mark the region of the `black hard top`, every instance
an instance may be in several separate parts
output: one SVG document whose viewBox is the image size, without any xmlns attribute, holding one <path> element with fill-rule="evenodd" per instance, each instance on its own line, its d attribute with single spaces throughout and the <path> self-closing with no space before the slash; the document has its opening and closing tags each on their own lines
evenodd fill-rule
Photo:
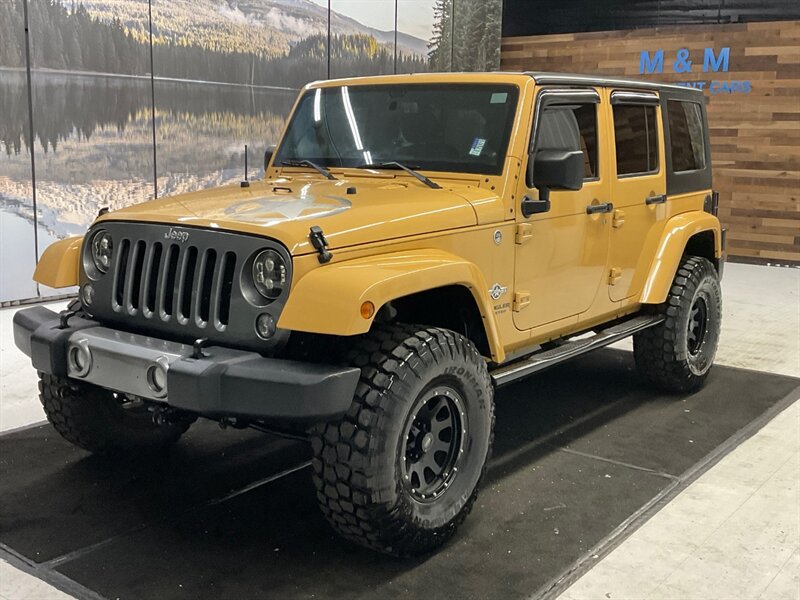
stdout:
<svg viewBox="0 0 800 600">
<path fill-rule="evenodd" d="M 597 75 L 590 75 L 544 72 L 523 72 L 533 78 L 538 85 L 597 85 L 607 87 L 621 87 L 645 90 L 679 92 L 695 94 L 700 96 L 704 95 L 701 90 L 679 85 L 641 80 Z"/>
</svg>

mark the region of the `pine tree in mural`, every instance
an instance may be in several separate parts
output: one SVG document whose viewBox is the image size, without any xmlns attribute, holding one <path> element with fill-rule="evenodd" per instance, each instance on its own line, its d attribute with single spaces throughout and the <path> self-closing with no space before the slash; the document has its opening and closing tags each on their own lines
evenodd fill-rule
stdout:
<svg viewBox="0 0 800 600">
<path fill-rule="evenodd" d="M 452 15 L 452 0 L 436 0 L 434 8 L 434 21 L 433 34 L 429 44 L 429 69 L 432 71 L 447 71 L 451 70 Z"/>
<path fill-rule="evenodd" d="M 429 69 L 435 71 L 480 71 L 497 69 L 499 65 L 502 4 L 500 0 L 436 0 L 434 7 L 434 25 L 433 34 L 429 47 Z"/>
</svg>

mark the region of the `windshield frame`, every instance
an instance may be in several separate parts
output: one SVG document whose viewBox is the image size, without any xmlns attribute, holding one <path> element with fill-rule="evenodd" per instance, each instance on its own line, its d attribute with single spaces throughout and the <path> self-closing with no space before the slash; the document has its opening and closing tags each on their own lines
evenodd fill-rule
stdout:
<svg viewBox="0 0 800 600">
<path fill-rule="evenodd" d="M 303 102 L 319 90 L 339 90 L 343 88 L 373 88 L 408 87 L 417 86 L 429 89 L 454 89 L 494 88 L 498 92 L 508 92 L 510 108 L 507 113 L 503 131 L 503 138 L 498 150 L 497 160 L 491 168 L 485 164 L 475 164 L 476 168 L 470 169 L 468 163 L 450 163 L 447 168 L 436 168 L 432 165 L 416 165 L 414 160 L 405 158 L 400 161 L 413 167 L 415 171 L 439 174 L 452 174 L 471 177 L 478 176 L 498 176 L 503 174 L 506 162 L 511 152 L 516 122 L 521 109 L 522 89 L 517 82 L 504 80 L 492 81 L 483 80 L 450 82 L 425 80 L 388 82 L 350 81 L 345 80 L 332 85 L 327 83 L 306 87 L 299 96 L 283 131 L 279 143 L 275 149 L 273 166 L 280 170 L 299 167 L 288 167 L 279 163 L 284 160 L 302 160 L 302 158 L 281 155 L 287 143 L 288 134 L 300 115 Z M 347 170 L 366 171 L 361 165 L 342 165 L 330 160 L 314 157 L 316 163 L 331 171 L 342 171 Z M 390 162 L 398 159 L 394 157 L 374 162 Z"/>
</svg>

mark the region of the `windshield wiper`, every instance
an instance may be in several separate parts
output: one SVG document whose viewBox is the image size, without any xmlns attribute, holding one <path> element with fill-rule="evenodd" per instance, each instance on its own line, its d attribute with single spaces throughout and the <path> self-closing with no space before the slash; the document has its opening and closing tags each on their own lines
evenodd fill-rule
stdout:
<svg viewBox="0 0 800 600">
<path fill-rule="evenodd" d="M 327 169 L 309 160 L 282 160 L 280 164 L 284 166 L 301 167 L 308 167 L 313 168 L 329 180 L 337 180 L 337 178 Z"/>
<path fill-rule="evenodd" d="M 388 162 L 363 164 L 358 166 L 357 168 L 389 169 L 400 169 L 410 174 L 426 185 L 434 189 L 441 189 L 441 186 L 424 175 L 418 172 L 412 168 L 396 161 L 390 161 Z"/>
</svg>

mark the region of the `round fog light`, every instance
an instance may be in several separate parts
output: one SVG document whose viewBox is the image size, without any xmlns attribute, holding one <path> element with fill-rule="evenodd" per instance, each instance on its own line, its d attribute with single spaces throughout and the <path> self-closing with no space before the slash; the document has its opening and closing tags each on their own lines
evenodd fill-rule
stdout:
<svg viewBox="0 0 800 600">
<path fill-rule="evenodd" d="M 168 363 L 165 357 L 161 356 L 155 362 L 148 366 L 146 373 L 146 379 L 148 386 L 155 396 L 159 398 L 166 396 L 167 388 L 167 373 Z"/>
<path fill-rule="evenodd" d="M 275 319 L 269 313 L 263 313 L 257 317 L 255 325 L 256 332 L 260 338 L 266 340 L 272 337 L 276 331 L 276 326 Z"/>
<path fill-rule="evenodd" d="M 81 298 L 84 305 L 89 306 L 93 305 L 94 299 L 94 289 L 92 284 L 88 283 L 83 286 L 81 293 Z"/>
<path fill-rule="evenodd" d="M 72 375 L 79 377 L 85 377 L 91 369 L 92 363 L 92 356 L 86 340 L 81 340 L 76 344 L 69 347 L 68 356 L 69 365 L 72 371 Z"/>
</svg>

